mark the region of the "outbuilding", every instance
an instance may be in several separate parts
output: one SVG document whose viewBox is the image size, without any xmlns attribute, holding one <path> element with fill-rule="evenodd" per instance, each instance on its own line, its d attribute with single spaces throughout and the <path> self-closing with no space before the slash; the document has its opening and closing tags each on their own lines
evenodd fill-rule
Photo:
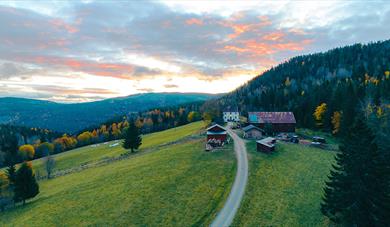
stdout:
<svg viewBox="0 0 390 227">
<path fill-rule="evenodd" d="M 244 134 L 243 135 L 244 138 L 249 139 L 259 139 L 263 137 L 264 131 L 261 129 L 251 124 L 247 126 L 242 128 Z"/>
<path fill-rule="evenodd" d="M 226 129 L 218 124 L 215 124 L 207 128 L 207 143 L 214 147 L 217 146 L 223 146 L 227 138 L 227 134 Z"/>
<path fill-rule="evenodd" d="M 257 147 L 257 151 L 266 153 L 270 153 L 274 151 L 275 149 L 276 138 L 268 137 L 261 140 L 256 141 Z"/>
</svg>

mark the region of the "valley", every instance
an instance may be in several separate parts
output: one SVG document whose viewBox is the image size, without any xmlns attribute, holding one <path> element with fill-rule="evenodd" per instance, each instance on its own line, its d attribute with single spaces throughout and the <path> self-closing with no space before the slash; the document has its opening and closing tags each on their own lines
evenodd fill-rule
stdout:
<svg viewBox="0 0 390 227">
<path fill-rule="evenodd" d="M 189 227 L 352 227 L 390 227 L 390 62 L 390 2 L 385 0 L 371 1 L 228 1 L 224 0 L 184 1 L 159 0 L 155 1 L 103 1 L 97 0 L 57 1 L 7 0 L 0 3 L 0 227 L 92 226 Z"/>
</svg>

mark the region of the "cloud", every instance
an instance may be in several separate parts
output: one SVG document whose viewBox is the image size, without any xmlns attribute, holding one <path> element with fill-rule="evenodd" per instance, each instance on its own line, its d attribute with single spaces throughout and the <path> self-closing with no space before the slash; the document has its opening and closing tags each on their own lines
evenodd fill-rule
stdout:
<svg viewBox="0 0 390 227">
<path fill-rule="evenodd" d="M 165 84 L 164 87 L 167 88 L 178 88 L 179 86 L 175 84 Z"/>
<path fill-rule="evenodd" d="M 191 19 L 187 19 L 185 22 L 186 24 L 191 25 L 203 25 L 203 21 L 201 19 L 193 18 L 189 18 Z"/>
<path fill-rule="evenodd" d="M 262 2 L 252 2 L 232 1 L 231 5 L 223 1 L 199 2 L 184 1 L 180 2 L 133 2 L 129 4 L 122 2 L 91 1 L 87 2 L 40 2 L 36 4 L 27 1 L 22 3 L 0 2 L 0 20 L 2 24 L 0 31 L 0 86 L 7 86 L 7 94 L 20 94 L 23 89 L 27 96 L 36 91 L 38 85 L 48 86 L 47 80 L 51 79 L 50 87 L 63 78 L 68 79 L 60 87 L 46 90 L 38 94 L 46 98 L 49 93 L 54 97 L 65 97 L 70 92 L 98 97 L 112 97 L 119 89 L 122 96 L 126 93 L 173 90 L 188 88 L 185 82 L 194 81 L 198 83 L 198 91 L 207 92 L 215 92 L 210 85 L 213 81 L 226 89 L 233 89 L 230 83 L 236 82 L 233 77 L 249 79 L 292 56 L 324 50 L 352 43 L 387 39 L 390 35 L 390 30 L 385 29 L 390 22 L 390 5 L 377 2 L 366 4 L 362 2 L 298 2 L 294 1 Z M 89 82 L 100 81 L 85 89 L 77 85 L 84 80 Z M 111 85 L 106 91 L 100 91 L 107 84 Z M 161 79 L 159 83 L 149 83 L 155 79 Z M 124 86 L 133 86 L 130 90 Z"/>
</svg>

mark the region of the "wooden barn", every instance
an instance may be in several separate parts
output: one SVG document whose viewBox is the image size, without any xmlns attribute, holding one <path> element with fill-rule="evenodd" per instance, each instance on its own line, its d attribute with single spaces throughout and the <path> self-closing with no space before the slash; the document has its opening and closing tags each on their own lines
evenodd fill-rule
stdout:
<svg viewBox="0 0 390 227">
<path fill-rule="evenodd" d="M 258 139 L 262 138 L 263 134 L 264 134 L 264 130 L 261 129 L 253 125 L 249 125 L 247 126 L 242 128 L 242 129 L 244 133 L 243 137 L 247 139 Z"/>
<path fill-rule="evenodd" d="M 294 115 L 292 112 L 248 112 L 248 122 L 262 129 L 266 129 L 265 128 L 268 123 L 272 128 L 273 133 L 287 132 L 295 132 L 295 128 L 296 122 Z"/>
<path fill-rule="evenodd" d="M 257 148 L 257 152 L 258 151 L 266 153 L 269 153 L 274 151 L 275 149 L 276 138 L 268 137 L 261 140 L 256 141 Z"/>
<path fill-rule="evenodd" d="M 222 146 L 225 142 L 227 138 L 227 133 L 225 128 L 217 124 L 215 124 L 208 128 L 207 129 L 207 143 L 214 147 L 217 146 Z"/>
</svg>

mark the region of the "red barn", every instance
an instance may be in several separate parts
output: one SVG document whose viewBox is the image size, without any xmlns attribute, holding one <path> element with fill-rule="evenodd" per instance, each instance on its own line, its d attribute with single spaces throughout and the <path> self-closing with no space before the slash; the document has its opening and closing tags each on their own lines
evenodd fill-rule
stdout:
<svg viewBox="0 0 390 227">
<path fill-rule="evenodd" d="M 208 128 L 207 129 L 207 143 L 211 144 L 213 146 L 222 146 L 225 141 L 226 141 L 227 137 L 227 133 L 225 128 L 217 124 L 215 124 Z"/>
<path fill-rule="evenodd" d="M 296 122 L 294 115 L 292 112 L 248 112 L 248 122 L 257 126 L 262 129 L 264 129 L 267 124 L 271 124 L 273 132 L 277 133 L 282 132 L 295 132 L 295 128 Z"/>
</svg>

